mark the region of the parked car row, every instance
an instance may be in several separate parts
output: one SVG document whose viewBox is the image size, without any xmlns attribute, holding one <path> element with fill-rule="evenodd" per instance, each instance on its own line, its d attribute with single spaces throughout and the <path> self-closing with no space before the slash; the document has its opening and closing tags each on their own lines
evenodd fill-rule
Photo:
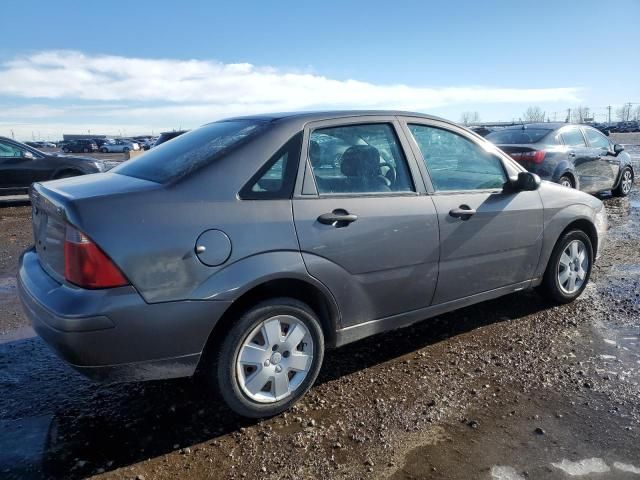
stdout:
<svg viewBox="0 0 640 480">
<path fill-rule="evenodd" d="M 621 133 L 640 132 L 640 121 L 629 121 L 627 122 L 621 122 L 609 124 L 607 123 L 594 123 L 590 125 L 599 130 L 607 135 L 610 133 Z"/>
</svg>

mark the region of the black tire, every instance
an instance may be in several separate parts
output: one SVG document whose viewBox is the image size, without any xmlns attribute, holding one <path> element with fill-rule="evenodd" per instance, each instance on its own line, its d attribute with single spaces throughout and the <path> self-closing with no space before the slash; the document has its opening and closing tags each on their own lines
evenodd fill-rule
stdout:
<svg viewBox="0 0 640 480">
<path fill-rule="evenodd" d="M 582 293 L 589 281 L 593 265 L 593 245 L 588 235 L 581 230 L 572 230 L 563 234 L 557 242 L 552 252 L 541 284 L 539 290 L 546 296 L 552 300 L 559 303 L 568 303 L 573 301 Z M 560 259 L 564 251 L 574 239 L 582 242 L 585 248 L 588 259 L 588 266 L 585 277 L 582 284 L 575 292 L 568 293 L 561 287 L 559 277 Z"/>
<path fill-rule="evenodd" d="M 127 147 L 124 147 L 123 149 L 123 153 L 127 153 L 131 150 Z"/>
<path fill-rule="evenodd" d="M 634 177 L 632 169 L 626 166 L 622 171 L 619 184 L 616 188 L 612 190 L 612 195 L 619 197 L 624 197 L 628 195 L 631 191 L 633 184 Z M 626 183 L 627 181 L 627 176 L 630 182 L 631 183 Z"/>
<path fill-rule="evenodd" d="M 284 297 L 271 299 L 259 303 L 245 312 L 233 325 L 219 344 L 215 362 L 210 371 L 209 376 L 229 408 L 243 416 L 253 418 L 263 418 L 276 415 L 288 409 L 308 391 L 315 381 L 321 367 L 324 353 L 324 337 L 320 323 L 315 313 L 304 303 L 294 299 Z M 236 363 L 244 342 L 248 337 L 262 322 L 278 315 L 287 315 L 293 317 L 304 324 L 313 342 L 313 358 L 306 375 L 296 389 L 285 398 L 269 403 L 263 403 L 250 398 L 242 389 L 239 376 L 236 370 Z M 290 375 L 287 371 L 283 375 Z"/>
<path fill-rule="evenodd" d="M 83 153 L 89 153 L 89 149 L 87 148 L 83 148 Z"/>
<path fill-rule="evenodd" d="M 68 153 L 69 152 L 69 148 L 68 150 L 65 146 L 65 148 L 62 148 L 62 152 L 64 153 Z"/>
<path fill-rule="evenodd" d="M 562 175 L 558 181 L 559 184 L 565 186 L 569 188 L 575 188 L 575 185 L 573 180 L 570 176 L 566 175 Z"/>
<path fill-rule="evenodd" d="M 101 151 L 103 153 L 108 153 L 108 149 L 104 148 L 102 148 Z"/>
</svg>

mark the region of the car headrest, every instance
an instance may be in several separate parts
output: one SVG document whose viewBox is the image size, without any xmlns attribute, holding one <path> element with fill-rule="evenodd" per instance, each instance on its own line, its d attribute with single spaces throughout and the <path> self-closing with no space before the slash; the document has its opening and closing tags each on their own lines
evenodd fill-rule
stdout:
<svg viewBox="0 0 640 480">
<path fill-rule="evenodd" d="M 320 145 L 316 140 L 311 140 L 309 147 L 309 158 L 313 167 L 318 166 L 320 163 L 321 157 L 320 159 L 321 151 Z"/>
<path fill-rule="evenodd" d="M 378 151 L 375 147 L 368 145 L 356 145 L 350 147 L 343 153 L 341 163 L 341 172 L 348 177 L 369 177 L 376 176 L 381 174 L 380 167 L 380 156 Z"/>
</svg>

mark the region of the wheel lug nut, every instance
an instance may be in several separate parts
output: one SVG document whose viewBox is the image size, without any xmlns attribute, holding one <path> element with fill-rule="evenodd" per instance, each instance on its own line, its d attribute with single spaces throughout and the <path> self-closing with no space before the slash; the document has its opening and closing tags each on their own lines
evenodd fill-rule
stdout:
<svg viewBox="0 0 640 480">
<path fill-rule="evenodd" d="M 275 370 L 278 374 L 279 373 L 282 371 L 282 367 L 279 365 L 278 364 L 275 368 Z"/>
<path fill-rule="evenodd" d="M 268 367 L 270 364 L 271 363 L 269 359 L 267 359 L 266 361 L 265 359 L 264 366 Z"/>
</svg>

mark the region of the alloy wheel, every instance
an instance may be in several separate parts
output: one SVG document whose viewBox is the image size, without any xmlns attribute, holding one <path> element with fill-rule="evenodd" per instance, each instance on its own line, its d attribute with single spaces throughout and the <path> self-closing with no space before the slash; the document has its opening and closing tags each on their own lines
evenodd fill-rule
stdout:
<svg viewBox="0 0 640 480">
<path fill-rule="evenodd" d="M 585 244 L 580 240 L 572 240 L 565 248 L 559 260 L 557 271 L 557 277 L 560 288 L 565 294 L 573 294 L 581 288 L 585 281 L 589 267 L 589 256 L 587 252 Z"/>
<path fill-rule="evenodd" d="M 292 395 L 304 381 L 313 364 L 313 339 L 306 324 L 292 315 L 277 315 L 262 322 L 250 332 L 244 340 L 239 350 L 235 365 L 236 380 L 243 393 L 250 399 L 259 403 L 274 403 Z"/>
<path fill-rule="evenodd" d="M 632 187 L 633 179 L 632 172 L 628 169 L 626 169 L 623 173 L 621 186 L 622 192 L 626 195 L 630 193 Z"/>
</svg>

